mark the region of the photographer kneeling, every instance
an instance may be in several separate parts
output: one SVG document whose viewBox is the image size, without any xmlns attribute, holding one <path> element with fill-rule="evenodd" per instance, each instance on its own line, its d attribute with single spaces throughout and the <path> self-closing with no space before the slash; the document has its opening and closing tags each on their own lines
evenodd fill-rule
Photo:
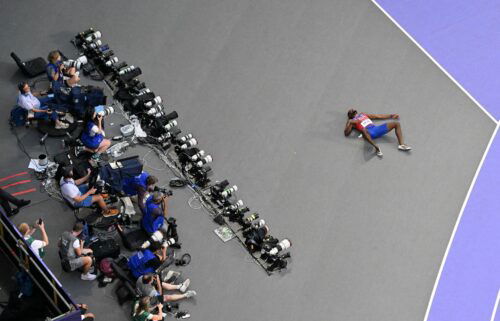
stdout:
<svg viewBox="0 0 500 321">
<path fill-rule="evenodd" d="M 86 176 L 76 180 L 73 179 L 73 169 L 70 165 L 63 169 L 63 174 L 60 181 L 61 192 L 63 196 L 72 206 L 77 208 L 84 207 L 89 207 L 96 203 L 98 204 L 104 216 L 109 216 L 116 215 L 119 213 L 118 209 L 108 207 L 104 200 L 107 195 L 95 194 L 96 190 L 95 188 L 89 188 L 87 184 L 83 184 L 89 179 L 91 172 L 89 168 Z"/>
<path fill-rule="evenodd" d="M 81 279 L 91 281 L 95 279 L 97 275 L 89 273 L 93 263 L 92 256 L 84 256 L 92 254 L 92 250 L 88 248 L 84 248 L 84 242 L 77 237 L 82 233 L 84 228 L 83 224 L 80 222 L 75 223 L 71 232 L 64 232 L 59 240 L 60 254 L 63 266 L 67 266 L 65 270 L 74 271 L 80 268 L 82 269 Z"/>
<path fill-rule="evenodd" d="M 58 83 L 62 84 L 64 80 L 64 75 L 71 76 L 75 75 L 76 71 L 74 67 L 67 68 L 64 64 L 60 53 L 58 50 L 54 50 L 49 52 L 48 59 L 49 62 L 46 67 L 46 71 L 48 80 L 50 81 L 52 86 L 54 86 L 54 83 Z"/>
<path fill-rule="evenodd" d="M 147 233 L 152 234 L 157 231 L 161 229 L 165 232 L 169 231 L 168 230 L 168 223 L 167 225 L 166 220 L 168 213 L 168 204 L 169 196 L 161 192 L 155 191 L 146 201 L 144 212 L 142 219 L 141 224 L 143 228 Z"/>
<path fill-rule="evenodd" d="M 98 159 L 101 153 L 105 152 L 111 145 L 111 141 L 105 138 L 104 139 L 105 135 L 103 123 L 103 113 L 98 113 L 93 109 L 89 109 L 86 115 L 85 120 L 84 127 L 81 136 L 81 140 L 85 147 L 85 150 L 91 153 L 94 153 L 93 157 Z"/>
</svg>

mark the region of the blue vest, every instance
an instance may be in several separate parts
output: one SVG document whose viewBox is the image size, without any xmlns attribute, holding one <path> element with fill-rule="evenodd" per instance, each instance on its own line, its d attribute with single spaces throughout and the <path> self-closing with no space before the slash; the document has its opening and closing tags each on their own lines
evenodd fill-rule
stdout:
<svg viewBox="0 0 500 321">
<path fill-rule="evenodd" d="M 157 231 L 163 226 L 164 222 L 164 216 L 160 215 L 155 217 L 153 215 L 153 211 L 157 208 L 161 209 L 161 205 L 153 203 L 153 196 L 150 196 L 146 202 L 145 212 L 142 219 L 142 225 L 145 231 L 151 234 Z"/>
<path fill-rule="evenodd" d="M 152 268 L 146 266 L 147 262 L 155 258 L 155 254 L 148 249 L 146 249 L 138 252 L 130 258 L 127 264 L 131 271 L 131 272 L 135 278 L 139 278 L 139 277 L 148 273 L 153 273 L 156 271 Z"/>
<path fill-rule="evenodd" d="M 136 195 L 137 195 L 137 191 L 138 187 L 143 187 L 145 190 L 147 186 L 146 183 L 147 178 L 150 176 L 148 172 L 144 171 L 139 175 L 134 177 L 127 178 L 122 181 L 122 189 L 124 193 L 131 196 Z"/>
<path fill-rule="evenodd" d="M 81 140 L 85 146 L 91 149 L 97 149 L 104 138 L 105 137 L 101 134 L 96 134 L 93 136 L 91 136 L 91 132 L 92 128 L 96 124 L 93 122 L 88 122 L 81 135 Z"/>
<path fill-rule="evenodd" d="M 63 82 L 63 80 L 62 73 L 59 73 L 59 77 L 57 81 L 52 78 L 51 71 L 55 71 L 57 74 L 58 70 L 58 66 L 57 65 L 52 63 L 48 63 L 46 67 L 46 72 L 48 79 L 51 83 L 56 82 L 62 84 Z"/>
</svg>

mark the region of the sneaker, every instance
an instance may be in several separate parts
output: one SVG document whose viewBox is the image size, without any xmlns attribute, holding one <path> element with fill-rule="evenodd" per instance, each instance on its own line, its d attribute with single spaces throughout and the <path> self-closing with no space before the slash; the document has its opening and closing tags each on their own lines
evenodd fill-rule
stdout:
<svg viewBox="0 0 500 321">
<path fill-rule="evenodd" d="M 103 211 L 103 216 L 107 217 L 110 216 L 114 216 L 119 214 L 119 210 L 115 208 L 109 208 Z"/>
<path fill-rule="evenodd" d="M 190 284 L 190 279 L 186 279 L 182 284 L 181 282 L 181 287 L 179 288 L 180 292 L 184 293 L 184 291 L 185 293 Z"/>
<path fill-rule="evenodd" d="M 197 294 L 194 290 L 190 290 L 188 291 L 184 294 L 185 296 L 185 298 L 190 298 L 196 296 Z"/>
<path fill-rule="evenodd" d="M 82 272 L 81 277 L 82 280 L 91 281 L 95 280 L 97 276 L 94 274 L 89 273 L 83 274 Z"/>
<path fill-rule="evenodd" d="M 398 146 L 398 149 L 402 151 L 410 151 L 412 148 L 410 146 L 403 144 L 402 144 Z"/>
<path fill-rule="evenodd" d="M 379 148 L 378 152 L 376 149 L 376 155 L 381 158 L 383 157 L 383 154 L 381 150 Z"/>
<path fill-rule="evenodd" d="M 59 121 L 60 122 L 56 122 L 55 127 L 55 129 L 67 129 L 69 126 L 69 124 Z"/>
<path fill-rule="evenodd" d="M 74 118 L 70 113 L 66 113 L 63 118 L 63 120 L 64 120 L 71 124 L 74 123 Z"/>
</svg>

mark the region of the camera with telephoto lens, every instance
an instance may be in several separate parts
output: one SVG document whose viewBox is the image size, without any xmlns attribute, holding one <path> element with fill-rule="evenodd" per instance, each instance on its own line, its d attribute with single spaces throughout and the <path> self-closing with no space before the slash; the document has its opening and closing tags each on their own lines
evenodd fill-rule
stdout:
<svg viewBox="0 0 500 321">
<path fill-rule="evenodd" d="M 157 105 L 153 107 L 148 110 L 147 110 L 146 114 L 153 117 L 158 118 L 162 117 L 164 112 L 163 106 L 160 104 Z"/>
<path fill-rule="evenodd" d="M 88 60 L 86 56 L 80 56 L 80 57 L 74 60 L 67 60 L 62 63 L 66 68 L 70 68 L 74 67 L 76 70 L 80 70 L 82 66 L 88 63 Z"/>
<path fill-rule="evenodd" d="M 161 103 L 162 102 L 162 98 L 159 96 L 157 96 L 152 99 L 145 102 L 144 105 L 146 108 L 150 108 Z"/>
<path fill-rule="evenodd" d="M 243 226 L 242 227 L 246 229 L 247 228 L 251 226 L 253 222 L 257 220 L 259 218 L 259 214 L 258 213 L 254 213 L 244 218 L 242 216 L 238 223 Z"/>
<path fill-rule="evenodd" d="M 107 67 L 111 67 L 118 62 L 118 58 L 115 56 L 116 57 L 112 57 L 105 61 L 104 64 Z"/>
<path fill-rule="evenodd" d="M 114 55 L 114 51 L 112 50 L 108 50 L 100 54 L 101 59 L 106 60 L 113 56 Z M 98 48 L 101 49 L 101 48 L 102 47 Z"/>
<path fill-rule="evenodd" d="M 261 259 L 262 259 L 268 262 L 272 261 L 274 257 L 288 249 L 292 246 L 292 244 L 290 240 L 286 238 L 279 242 L 277 242 L 277 239 L 271 238 L 270 242 L 265 242 L 262 247 L 261 254 Z"/>
<path fill-rule="evenodd" d="M 253 253 L 261 250 L 262 245 L 265 239 L 269 232 L 269 229 L 264 220 L 261 219 L 251 224 L 251 226 L 244 230 L 242 234 L 245 238 L 245 244 L 250 252 Z"/>
<path fill-rule="evenodd" d="M 113 106 L 109 106 L 99 105 L 94 107 L 94 112 L 98 115 L 104 117 L 104 116 L 108 116 L 114 113 L 114 108 Z"/>
<path fill-rule="evenodd" d="M 100 31 L 95 31 L 89 34 L 85 35 L 84 39 L 86 42 L 90 42 L 101 38 L 102 35 Z"/>
</svg>

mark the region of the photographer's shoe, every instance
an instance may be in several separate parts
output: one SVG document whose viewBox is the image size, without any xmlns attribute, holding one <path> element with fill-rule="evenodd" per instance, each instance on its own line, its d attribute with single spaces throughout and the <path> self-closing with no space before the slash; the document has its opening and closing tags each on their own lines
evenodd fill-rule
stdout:
<svg viewBox="0 0 500 321">
<path fill-rule="evenodd" d="M 410 146 L 403 144 L 399 145 L 398 144 L 398 149 L 402 151 L 410 151 L 412 148 Z"/>
<path fill-rule="evenodd" d="M 194 290 L 190 290 L 188 291 L 184 294 L 185 296 L 185 298 L 190 298 L 196 296 L 197 294 Z"/>
<path fill-rule="evenodd" d="M 81 277 L 82 280 L 91 281 L 95 280 L 97 276 L 94 274 L 89 273 L 83 274 L 82 272 Z"/>
<path fill-rule="evenodd" d="M 182 283 L 180 285 L 179 291 L 183 293 L 186 292 L 186 291 L 190 284 L 190 279 L 187 279 Z"/>
<path fill-rule="evenodd" d="M 107 217 L 110 216 L 114 216 L 119 214 L 119 210 L 115 208 L 109 208 L 107 209 L 102 212 L 103 216 Z"/>
</svg>

